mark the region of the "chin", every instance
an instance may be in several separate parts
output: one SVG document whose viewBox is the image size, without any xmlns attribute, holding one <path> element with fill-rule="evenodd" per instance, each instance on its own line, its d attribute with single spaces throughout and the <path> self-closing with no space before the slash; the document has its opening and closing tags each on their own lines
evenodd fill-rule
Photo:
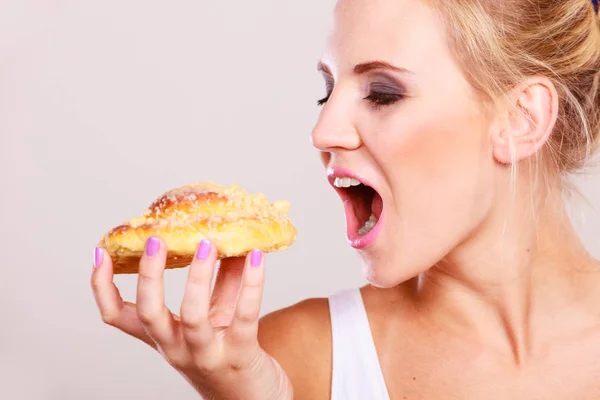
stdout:
<svg viewBox="0 0 600 400">
<path fill-rule="evenodd" d="M 378 252 L 377 256 L 370 251 L 358 251 L 361 257 L 363 269 L 363 274 L 370 285 L 377 288 L 385 289 L 395 287 L 417 276 L 429 268 L 416 268 L 415 263 L 411 263 L 406 260 L 398 259 L 401 257 L 396 257 L 383 251 Z M 397 247 L 393 250 L 398 251 Z"/>
</svg>

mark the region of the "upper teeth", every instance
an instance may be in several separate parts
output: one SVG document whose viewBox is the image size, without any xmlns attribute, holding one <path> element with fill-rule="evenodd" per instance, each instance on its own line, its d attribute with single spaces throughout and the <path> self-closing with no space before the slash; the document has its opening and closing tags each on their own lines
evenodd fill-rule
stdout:
<svg viewBox="0 0 600 400">
<path fill-rule="evenodd" d="M 334 181 L 334 186 L 340 188 L 340 187 L 345 188 L 353 186 L 357 186 L 361 185 L 361 182 L 355 179 L 347 177 L 336 177 Z"/>
</svg>

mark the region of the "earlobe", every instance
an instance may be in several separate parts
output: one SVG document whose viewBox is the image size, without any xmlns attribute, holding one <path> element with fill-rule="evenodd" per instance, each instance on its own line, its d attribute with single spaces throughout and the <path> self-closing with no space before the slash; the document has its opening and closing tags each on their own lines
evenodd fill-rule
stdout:
<svg viewBox="0 0 600 400">
<path fill-rule="evenodd" d="M 506 123 L 492 135 L 493 154 L 497 161 L 503 164 L 509 164 L 520 161 L 538 152 L 549 139 L 556 122 L 558 107 L 558 95 L 554 86 L 551 81 L 545 78 L 532 78 L 515 88 L 509 95 L 510 101 L 507 110 Z"/>
</svg>

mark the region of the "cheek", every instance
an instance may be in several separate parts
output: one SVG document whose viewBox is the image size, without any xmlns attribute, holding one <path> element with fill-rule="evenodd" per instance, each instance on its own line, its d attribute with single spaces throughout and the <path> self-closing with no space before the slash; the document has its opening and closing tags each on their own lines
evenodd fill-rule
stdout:
<svg viewBox="0 0 600 400">
<path fill-rule="evenodd" d="M 391 188 L 395 208 L 402 222 L 407 225 L 404 230 L 424 229 L 423 234 L 431 235 L 433 230 L 439 231 L 444 225 L 452 229 L 473 211 L 474 203 L 482 199 L 480 195 L 492 184 L 493 159 L 487 138 L 485 122 L 474 112 L 469 112 L 466 106 L 461 109 L 460 105 L 440 107 L 439 110 L 419 104 L 410 105 L 403 109 L 399 108 L 396 113 L 380 120 L 381 125 L 374 131 L 379 133 L 373 139 L 373 146 L 378 148 L 377 152 L 380 166 L 384 172 Z"/>
<path fill-rule="evenodd" d="M 486 136 L 484 123 L 472 113 L 464 112 L 429 112 L 421 115 L 407 108 L 406 113 L 399 113 L 388 121 L 379 130 L 378 141 L 381 145 L 379 151 L 382 156 L 381 165 L 390 165 L 388 175 L 395 183 L 403 185 L 409 183 L 413 184 L 415 189 L 422 188 L 437 190 L 472 180 L 479 172 L 479 165 L 493 160 Z"/>
</svg>

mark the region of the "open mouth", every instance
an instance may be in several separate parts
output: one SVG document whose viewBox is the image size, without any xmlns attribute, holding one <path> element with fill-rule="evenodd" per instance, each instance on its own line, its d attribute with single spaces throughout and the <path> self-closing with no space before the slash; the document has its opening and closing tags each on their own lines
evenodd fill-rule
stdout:
<svg viewBox="0 0 600 400">
<path fill-rule="evenodd" d="M 381 197 L 376 190 L 354 178 L 348 177 L 335 177 L 332 183 L 342 198 L 346 207 L 346 212 L 348 235 L 351 241 L 367 236 L 373 231 L 380 219 L 383 209 L 383 202 Z"/>
</svg>

